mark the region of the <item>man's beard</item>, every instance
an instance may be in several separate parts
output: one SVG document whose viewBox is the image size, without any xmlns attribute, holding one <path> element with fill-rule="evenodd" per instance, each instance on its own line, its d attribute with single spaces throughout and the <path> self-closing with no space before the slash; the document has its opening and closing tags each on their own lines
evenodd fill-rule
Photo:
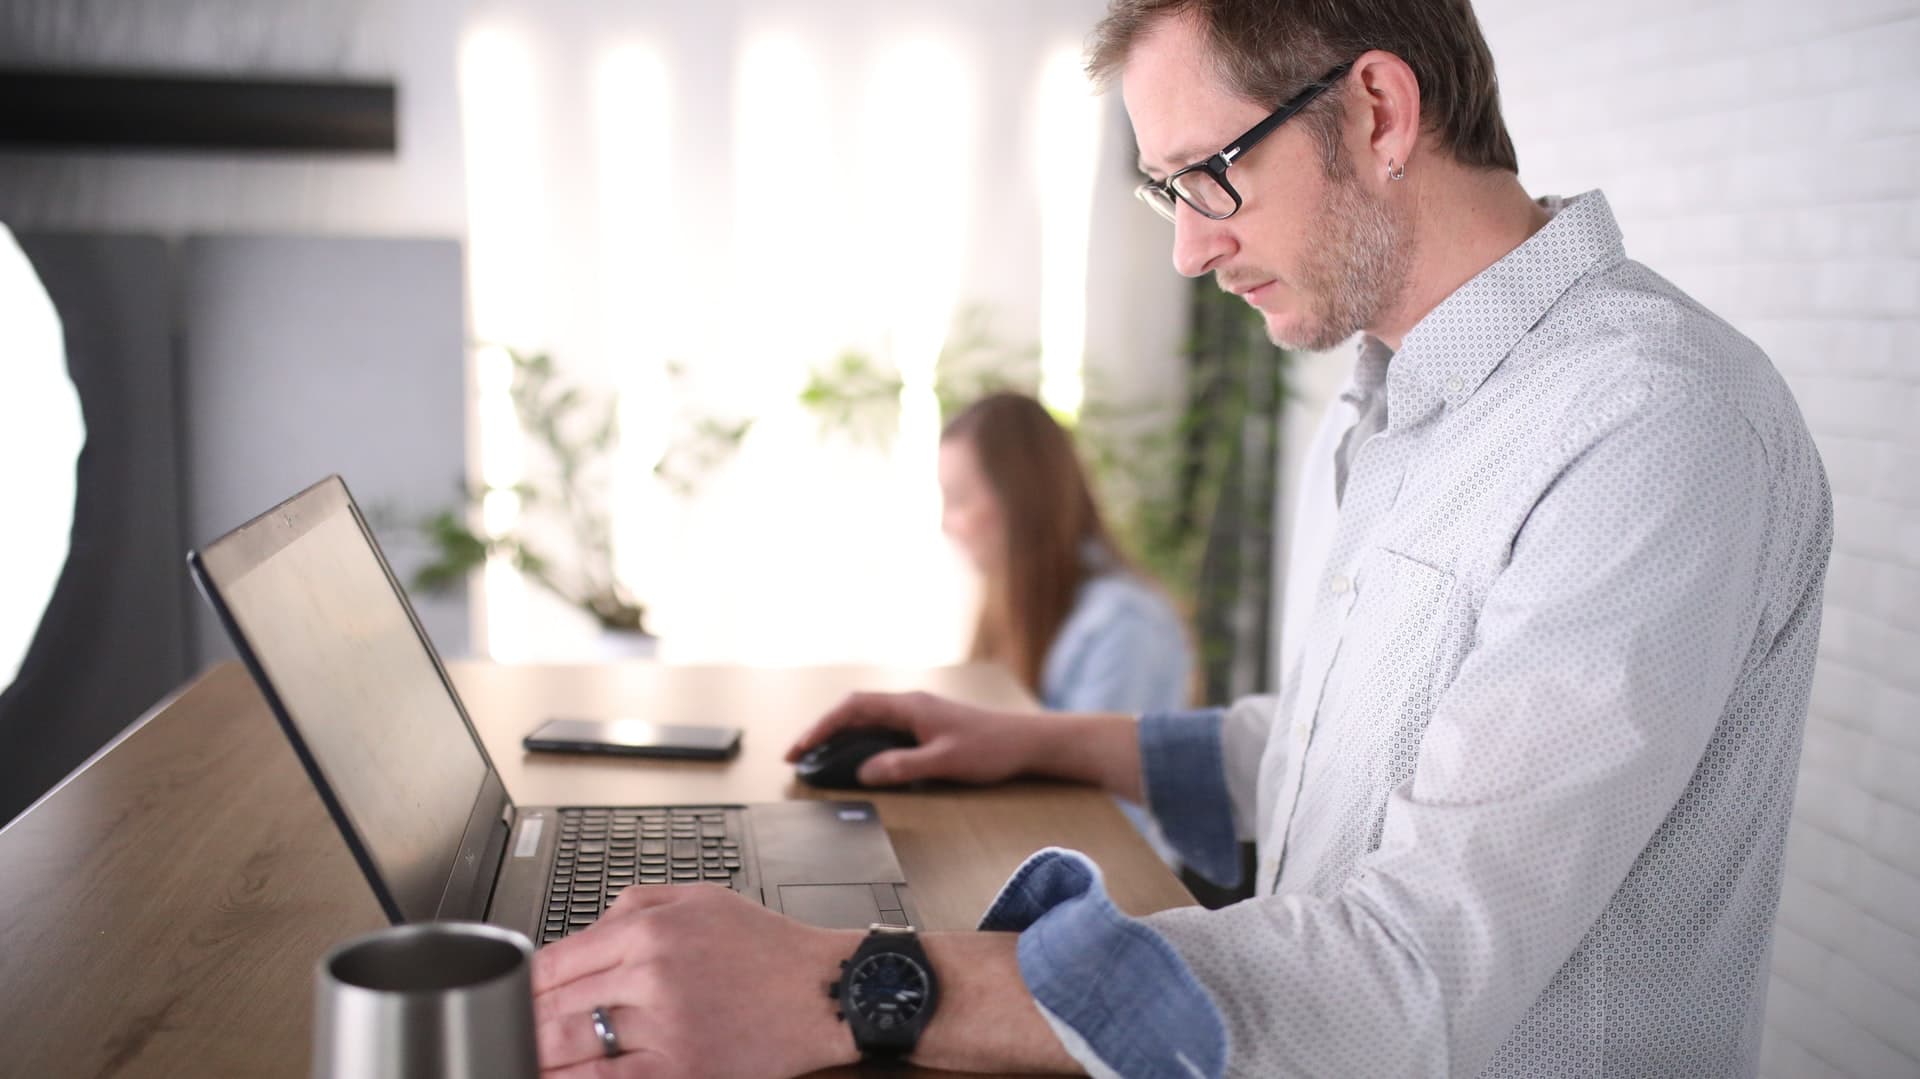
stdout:
<svg viewBox="0 0 1920 1079">
<path fill-rule="evenodd" d="M 1401 299 L 1407 285 L 1411 230 L 1385 200 L 1372 198 L 1358 181 L 1343 149 L 1327 170 L 1327 185 L 1318 211 L 1322 229 L 1294 276 L 1294 291 L 1306 304 L 1306 311 L 1290 340 L 1283 340 L 1270 328 L 1270 335 L 1280 347 L 1311 351 L 1329 350 L 1371 325 Z"/>
</svg>

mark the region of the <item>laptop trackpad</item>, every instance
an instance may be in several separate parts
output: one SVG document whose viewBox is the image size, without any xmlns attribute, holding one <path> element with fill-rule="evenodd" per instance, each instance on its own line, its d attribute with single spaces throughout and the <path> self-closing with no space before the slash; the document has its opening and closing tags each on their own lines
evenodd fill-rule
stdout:
<svg viewBox="0 0 1920 1079">
<path fill-rule="evenodd" d="M 837 885 L 782 885 L 778 887 L 780 909 L 790 917 L 819 927 L 841 929 L 865 929 L 875 923 L 895 919 L 884 918 L 870 886 L 866 884 L 841 884 Z"/>
</svg>

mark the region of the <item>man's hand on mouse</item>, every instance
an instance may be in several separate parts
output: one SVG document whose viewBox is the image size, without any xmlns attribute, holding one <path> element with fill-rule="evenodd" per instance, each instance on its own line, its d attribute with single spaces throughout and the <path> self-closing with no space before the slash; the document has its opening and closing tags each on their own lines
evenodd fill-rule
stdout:
<svg viewBox="0 0 1920 1079">
<path fill-rule="evenodd" d="M 910 732 L 921 742 L 918 747 L 889 750 L 873 756 L 859 771 L 860 782 L 868 786 L 894 786 L 932 778 L 975 784 L 997 783 L 1031 770 L 1044 754 L 1044 734 L 1050 725 L 1045 715 L 998 712 L 966 705 L 922 692 L 906 693 L 854 693 L 822 718 L 789 749 L 785 758 L 791 762 L 840 731 L 864 727 L 883 727 Z"/>
</svg>

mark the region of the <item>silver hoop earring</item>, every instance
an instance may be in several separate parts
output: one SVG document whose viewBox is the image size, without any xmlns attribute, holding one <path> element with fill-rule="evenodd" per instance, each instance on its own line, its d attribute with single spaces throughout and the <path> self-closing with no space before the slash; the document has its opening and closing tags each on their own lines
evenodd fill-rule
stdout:
<svg viewBox="0 0 1920 1079">
<path fill-rule="evenodd" d="M 1390 158 L 1388 168 L 1387 174 L 1389 181 L 1396 181 L 1403 180 L 1406 174 L 1404 165 L 1399 166 L 1396 171 L 1394 159 Z"/>
</svg>

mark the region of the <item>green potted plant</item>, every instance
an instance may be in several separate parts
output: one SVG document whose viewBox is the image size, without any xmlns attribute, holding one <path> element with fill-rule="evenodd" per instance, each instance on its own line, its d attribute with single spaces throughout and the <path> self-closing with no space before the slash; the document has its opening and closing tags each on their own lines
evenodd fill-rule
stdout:
<svg viewBox="0 0 1920 1079">
<path fill-rule="evenodd" d="M 495 556 L 506 558 L 518 572 L 594 619 L 604 631 L 647 638 L 643 608 L 615 575 L 607 471 L 619 439 L 616 403 L 561 379 L 548 355 L 507 350 L 512 369 L 511 396 L 518 422 L 533 449 L 526 478 L 512 486 L 470 489 L 465 505 L 441 510 L 418 525 L 435 557 L 413 575 L 413 587 L 428 592 L 451 590 Z M 474 525 L 478 508 L 497 491 L 516 497 L 520 511 L 511 527 L 495 532 Z"/>
</svg>

